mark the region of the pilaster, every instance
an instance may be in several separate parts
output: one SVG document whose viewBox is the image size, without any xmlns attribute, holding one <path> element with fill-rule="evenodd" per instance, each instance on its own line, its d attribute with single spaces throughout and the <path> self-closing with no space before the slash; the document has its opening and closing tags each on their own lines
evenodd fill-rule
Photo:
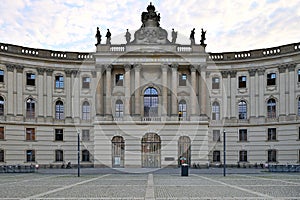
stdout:
<svg viewBox="0 0 300 200">
<path fill-rule="evenodd" d="M 178 120 L 178 110 L 177 93 L 177 84 L 178 70 L 177 72 L 178 68 L 178 64 L 177 63 L 173 63 L 171 66 L 172 70 L 172 103 L 171 101 L 172 105 L 171 114 L 172 119 L 177 120 Z"/>
</svg>

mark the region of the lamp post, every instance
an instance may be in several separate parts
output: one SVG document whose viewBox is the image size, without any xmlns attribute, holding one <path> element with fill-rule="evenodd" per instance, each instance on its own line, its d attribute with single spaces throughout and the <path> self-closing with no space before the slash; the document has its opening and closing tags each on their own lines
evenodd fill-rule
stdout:
<svg viewBox="0 0 300 200">
<path fill-rule="evenodd" d="M 224 161 L 223 168 L 223 176 L 226 176 L 226 132 L 224 128 L 223 133 L 223 154 L 224 158 L 223 156 Z"/>
<path fill-rule="evenodd" d="M 78 157 L 78 167 L 77 165 L 78 173 L 78 177 L 80 177 L 80 133 L 81 132 L 77 131 L 77 147 L 78 153 L 77 151 Z"/>
</svg>

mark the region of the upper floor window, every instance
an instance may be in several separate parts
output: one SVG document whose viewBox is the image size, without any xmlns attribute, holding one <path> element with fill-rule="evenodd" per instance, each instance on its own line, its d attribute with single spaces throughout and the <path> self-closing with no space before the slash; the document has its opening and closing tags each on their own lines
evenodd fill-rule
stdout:
<svg viewBox="0 0 300 200">
<path fill-rule="evenodd" d="M 246 102 L 242 100 L 242 101 L 239 102 L 238 106 L 238 110 L 239 114 L 238 115 L 239 119 L 247 119 L 247 104 Z"/>
<path fill-rule="evenodd" d="M 247 129 L 240 129 L 239 132 L 239 141 L 244 142 L 242 141 L 247 141 Z"/>
<path fill-rule="evenodd" d="M 56 162 L 60 162 L 64 161 L 63 156 L 63 150 L 55 150 L 55 160 Z"/>
<path fill-rule="evenodd" d="M 64 105 L 62 101 L 58 100 L 55 105 L 55 118 L 58 119 L 64 119 Z"/>
<path fill-rule="evenodd" d="M 34 73 L 27 73 L 26 76 L 26 85 L 33 86 L 35 86 L 35 82 L 36 76 Z"/>
<path fill-rule="evenodd" d="M 2 149 L 0 149 L 0 162 L 4 162 L 5 161 L 4 156 L 4 150 Z"/>
<path fill-rule="evenodd" d="M 219 89 L 220 87 L 220 81 L 219 77 L 213 77 L 212 80 L 212 89 Z"/>
<path fill-rule="evenodd" d="M 82 161 L 85 162 L 89 162 L 90 160 L 90 154 L 88 150 L 82 150 Z"/>
<path fill-rule="evenodd" d="M 213 162 L 220 162 L 221 160 L 221 158 L 220 151 L 213 151 Z"/>
<path fill-rule="evenodd" d="M 243 150 L 239 151 L 239 162 L 247 162 L 247 151 Z"/>
<path fill-rule="evenodd" d="M 84 103 L 83 101 L 82 110 L 82 119 L 85 120 L 90 120 L 90 106 L 89 102 L 85 101 Z"/>
<path fill-rule="evenodd" d="M 4 114 L 4 99 L 1 95 L 0 97 L 0 116 L 3 116 Z"/>
<path fill-rule="evenodd" d="M 90 141 L 90 130 L 86 129 L 84 130 L 82 130 L 82 141 Z"/>
<path fill-rule="evenodd" d="M 123 103 L 120 99 L 116 101 L 115 108 L 115 117 L 121 118 L 122 116 L 123 118 L 124 107 Z"/>
<path fill-rule="evenodd" d="M 4 140 L 5 136 L 4 138 L 4 127 L 0 127 L 0 140 Z"/>
<path fill-rule="evenodd" d="M 270 141 L 276 141 L 277 137 L 276 136 L 276 128 L 268 128 L 268 136 L 267 140 Z"/>
<path fill-rule="evenodd" d="M 213 130 L 213 141 L 216 142 L 220 142 L 221 141 L 220 138 L 220 130 Z"/>
<path fill-rule="evenodd" d="M 29 162 L 35 162 L 35 150 L 26 150 L 26 161 Z"/>
<path fill-rule="evenodd" d="M 87 89 L 91 88 L 90 87 L 90 83 L 91 81 L 90 77 L 83 77 L 82 80 L 82 88 Z"/>
<path fill-rule="evenodd" d="M 268 158 L 267 162 L 277 162 L 277 151 L 275 149 L 271 149 L 269 150 L 268 151 Z"/>
<path fill-rule="evenodd" d="M 246 88 L 247 77 L 245 76 L 239 76 L 238 81 L 240 82 L 238 84 L 239 88 Z"/>
<path fill-rule="evenodd" d="M 300 69 L 298 69 L 298 82 L 300 82 Z"/>
<path fill-rule="evenodd" d="M 60 75 L 56 75 L 58 76 L 55 76 L 55 87 L 58 89 L 63 89 L 64 87 L 64 76 Z"/>
<path fill-rule="evenodd" d="M 63 129 L 55 129 L 55 141 L 63 141 Z"/>
<path fill-rule="evenodd" d="M 35 116 L 35 100 L 31 99 L 33 98 L 28 98 L 26 101 L 26 118 L 34 118 Z"/>
<path fill-rule="evenodd" d="M 300 140 L 300 127 L 298 127 L 298 140 Z"/>
<path fill-rule="evenodd" d="M 300 96 L 298 99 L 298 116 L 300 116 Z"/>
<path fill-rule="evenodd" d="M 179 81 L 179 86 L 186 86 L 187 76 L 186 74 L 180 74 Z"/>
<path fill-rule="evenodd" d="M 34 141 L 35 139 L 35 128 L 26 128 L 26 140 Z"/>
<path fill-rule="evenodd" d="M 0 70 L 0 83 L 3 83 L 4 81 L 4 71 L 2 70 Z"/>
<path fill-rule="evenodd" d="M 218 102 L 214 102 L 212 106 L 212 120 L 220 120 L 220 106 Z"/>
<path fill-rule="evenodd" d="M 181 100 L 179 103 L 178 110 L 178 115 L 179 119 L 186 119 L 187 115 L 187 106 L 185 100 Z"/>
<path fill-rule="evenodd" d="M 158 92 L 155 88 L 151 87 L 150 87 L 146 89 L 144 93 L 144 116 L 147 117 L 157 117 L 158 115 Z"/>
<path fill-rule="evenodd" d="M 123 86 L 124 79 L 124 75 L 122 74 L 116 74 L 115 79 L 116 82 L 115 83 L 116 86 Z"/>
<path fill-rule="evenodd" d="M 275 99 L 269 99 L 267 103 L 267 117 L 270 118 L 276 118 L 276 103 Z"/>
<path fill-rule="evenodd" d="M 276 73 L 270 73 L 268 74 L 267 75 L 267 86 L 276 85 Z"/>
</svg>

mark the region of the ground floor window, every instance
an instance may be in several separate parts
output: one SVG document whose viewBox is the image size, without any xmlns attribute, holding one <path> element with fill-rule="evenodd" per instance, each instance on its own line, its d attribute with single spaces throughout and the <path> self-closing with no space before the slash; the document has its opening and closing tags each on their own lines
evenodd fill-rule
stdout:
<svg viewBox="0 0 300 200">
<path fill-rule="evenodd" d="M 269 149 L 271 150 L 268 150 L 268 162 L 277 162 L 277 151 L 273 149 Z"/>
<path fill-rule="evenodd" d="M 124 167 L 124 158 L 125 146 L 125 142 L 122 136 L 114 136 L 112 140 L 112 166 L 115 167 Z"/>
<path fill-rule="evenodd" d="M 247 162 L 247 151 L 243 150 L 242 149 L 239 153 L 239 162 Z"/>
<path fill-rule="evenodd" d="M 181 136 L 178 141 L 178 151 L 179 159 L 178 157 L 179 165 L 185 163 L 189 165 L 191 164 L 191 141 L 189 137 L 187 136 Z"/>
<path fill-rule="evenodd" d="M 0 149 L 0 162 L 4 162 L 4 150 L 2 149 Z"/>
<path fill-rule="evenodd" d="M 83 150 L 82 153 L 82 161 L 85 162 L 89 162 L 90 160 L 90 154 L 88 150 Z"/>
<path fill-rule="evenodd" d="M 213 162 L 221 162 L 221 160 L 220 157 L 221 159 L 220 151 L 213 151 Z"/>
<path fill-rule="evenodd" d="M 35 150 L 27 150 L 26 153 L 26 161 L 29 162 L 35 162 Z"/>
<path fill-rule="evenodd" d="M 63 160 L 63 150 L 56 150 L 55 153 L 55 161 L 58 162 L 62 162 Z"/>
</svg>

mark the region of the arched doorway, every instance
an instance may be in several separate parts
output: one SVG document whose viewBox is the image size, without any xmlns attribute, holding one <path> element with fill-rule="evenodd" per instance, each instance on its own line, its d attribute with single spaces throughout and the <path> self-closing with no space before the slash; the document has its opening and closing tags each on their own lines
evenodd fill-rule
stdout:
<svg viewBox="0 0 300 200">
<path fill-rule="evenodd" d="M 112 167 L 124 167 L 124 159 L 125 143 L 123 137 L 119 136 L 114 136 L 112 140 Z"/>
<path fill-rule="evenodd" d="M 188 164 L 190 167 L 191 161 L 191 141 L 189 137 L 187 136 L 181 136 L 178 141 L 178 165 L 180 165 L 184 163 Z"/>
<path fill-rule="evenodd" d="M 149 168 L 159 168 L 161 164 L 161 143 L 160 136 L 155 133 L 148 133 L 144 135 L 141 142 L 142 154 L 142 167 Z"/>
</svg>

